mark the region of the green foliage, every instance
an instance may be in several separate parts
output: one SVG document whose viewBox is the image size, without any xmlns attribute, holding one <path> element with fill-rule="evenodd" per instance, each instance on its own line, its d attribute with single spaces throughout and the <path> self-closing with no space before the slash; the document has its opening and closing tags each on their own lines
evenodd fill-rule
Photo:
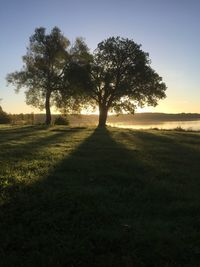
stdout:
<svg viewBox="0 0 200 267">
<path fill-rule="evenodd" d="M 162 82 L 162 78 L 151 68 L 150 64 L 149 55 L 141 50 L 141 46 L 137 44 L 132 40 L 116 37 L 111 37 L 99 44 L 93 55 L 91 55 L 87 46 L 82 38 L 77 38 L 74 44 L 70 45 L 69 41 L 61 32 L 59 28 L 54 27 L 50 34 L 46 34 L 45 28 L 41 28 L 36 29 L 34 34 L 30 37 L 30 43 L 27 49 L 27 53 L 23 58 L 24 65 L 21 71 L 12 73 L 7 76 L 8 83 L 14 84 L 17 92 L 22 87 L 26 88 L 26 103 L 45 110 L 46 108 L 46 122 L 48 125 L 51 121 L 51 115 L 50 108 L 51 104 L 55 105 L 57 108 L 68 111 L 77 111 L 84 107 L 98 105 L 104 125 L 106 121 L 108 110 L 114 111 L 118 113 L 123 112 L 127 112 L 134 113 L 136 106 L 144 106 L 145 104 L 155 106 L 157 105 L 158 100 L 165 97 L 166 85 Z"/>
<path fill-rule="evenodd" d="M 69 124 L 69 120 L 64 116 L 59 116 L 55 118 L 54 124 L 57 125 L 67 125 L 68 126 Z"/>
<path fill-rule="evenodd" d="M 48 90 L 52 91 L 56 91 L 59 87 L 61 81 L 62 81 L 61 77 L 62 71 L 65 65 L 65 61 L 68 56 L 66 50 L 69 45 L 69 41 L 62 35 L 60 31 L 57 27 L 53 28 L 50 34 L 46 34 L 45 29 L 41 27 L 36 29 L 34 34 L 30 38 L 30 43 L 27 49 L 27 54 L 23 58 L 24 65 L 22 70 L 19 72 L 12 73 L 7 76 L 8 83 L 12 83 L 15 85 L 17 92 L 22 87 L 27 88 L 26 95 L 27 104 L 29 104 L 42 109 L 45 107 L 45 97 Z"/>
<path fill-rule="evenodd" d="M 46 34 L 45 28 L 41 28 L 36 29 L 34 34 L 30 38 L 30 42 L 26 54 L 23 58 L 24 65 L 21 71 L 12 73 L 7 76 L 7 81 L 15 86 L 17 91 L 23 87 L 26 89 L 26 100 L 27 104 L 42 109 L 46 108 L 46 122 L 48 125 L 51 121 L 50 105 L 53 104 L 59 107 L 60 105 L 59 100 L 65 98 L 65 104 L 69 103 L 75 87 L 70 80 L 71 66 L 80 64 L 86 56 L 88 49 L 82 38 L 77 38 L 74 44 L 71 47 L 69 41 L 61 32 L 59 28 L 55 27 L 51 30 L 50 34 Z M 74 75 L 73 80 L 79 79 Z"/>
<path fill-rule="evenodd" d="M 151 68 L 150 63 L 149 55 L 141 50 L 141 46 L 137 44 L 132 40 L 116 37 L 111 37 L 100 43 L 94 53 L 94 58 L 93 63 L 91 66 L 91 86 L 88 90 L 88 94 L 92 100 L 96 102 L 99 107 L 101 117 L 101 110 L 107 115 L 108 109 L 118 113 L 123 112 L 127 112 L 134 113 L 136 106 L 144 106 L 145 104 L 155 106 L 157 105 L 158 100 L 164 98 L 165 96 L 166 85 L 162 82 L 162 78 Z"/>
<path fill-rule="evenodd" d="M 11 118 L 7 113 L 3 111 L 2 107 L 0 105 L 0 124 L 9 124 L 11 122 Z"/>
<path fill-rule="evenodd" d="M 51 120 L 50 103 L 50 99 L 58 93 L 59 89 L 63 88 L 63 71 L 66 65 L 66 62 L 69 56 L 66 49 L 69 47 L 70 43 L 67 38 L 64 37 L 59 29 L 56 27 L 53 28 L 50 34 L 46 34 L 45 29 L 41 27 L 36 29 L 34 34 L 30 37 L 30 41 L 29 46 L 26 54 L 23 58 L 24 65 L 21 71 L 12 73 L 7 76 L 8 83 L 12 83 L 16 87 L 16 91 L 23 87 L 26 88 L 26 100 L 27 104 L 28 104 L 41 109 L 46 109 L 46 123 L 50 124 Z"/>
<path fill-rule="evenodd" d="M 1 247 L 0 251 L 1 267 L 16 266 L 42 267 L 47 266 L 59 267 L 64 266 L 96 267 L 131 266 L 140 267 L 149 266 L 178 267 L 199 266 L 199 248 L 200 244 L 199 221 L 200 184 L 199 179 L 200 167 L 199 163 L 200 153 L 200 133 L 165 131 L 139 131 L 111 128 L 104 130 L 69 128 L 60 126 L 48 128 L 36 126 L 32 127 L 14 127 L 0 129 L 0 191 L 1 195 L 0 226 Z"/>
</svg>

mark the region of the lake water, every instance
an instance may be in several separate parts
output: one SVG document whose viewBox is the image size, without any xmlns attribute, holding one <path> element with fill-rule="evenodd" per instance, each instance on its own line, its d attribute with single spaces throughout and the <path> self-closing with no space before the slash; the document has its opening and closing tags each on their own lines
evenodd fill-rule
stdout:
<svg viewBox="0 0 200 267">
<path fill-rule="evenodd" d="M 137 122 L 114 123 L 108 123 L 108 125 L 115 127 L 125 128 L 138 129 L 149 129 L 153 128 L 164 129 L 170 130 L 168 129 L 174 129 L 178 127 L 180 127 L 185 130 L 192 130 L 196 131 L 200 130 L 200 120 L 196 120 L 194 121 L 160 121 L 142 122 L 142 123 L 137 121 Z"/>
</svg>

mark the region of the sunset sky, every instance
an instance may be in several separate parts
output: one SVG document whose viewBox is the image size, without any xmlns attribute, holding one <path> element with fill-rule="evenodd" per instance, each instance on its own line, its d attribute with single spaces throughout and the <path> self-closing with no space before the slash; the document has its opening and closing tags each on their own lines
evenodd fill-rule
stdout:
<svg viewBox="0 0 200 267">
<path fill-rule="evenodd" d="M 75 0 L 71 1 L 65 0 L 0 0 L 0 13 L 1 36 L 0 53 L 0 92 L 1 104 L 4 110 L 11 113 L 31 112 L 36 110 L 25 104 L 25 97 L 23 91 L 16 95 L 12 86 L 7 86 L 5 78 L 8 73 L 21 69 L 22 65 L 22 57 L 26 52 L 26 48 L 29 42 L 29 37 L 33 34 L 36 27 L 44 27 L 50 30 L 55 26 L 58 26 L 67 38 L 73 42 L 78 35 L 84 37 L 86 42 L 91 50 L 95 49 L 98 43 L 104 39 L 111 36 L 117 36 L 126 37 L 132 39 L 137 43 L 142 44 L 142 49 L 150 54 L 152 62 L 152 66 L 162 77 L 168 88 L 166 93 L 168 98 L 161 100 L 156 108 L 152 108 L 144 109 L 144 111 L 173 113 L 182 112 L 200 112 L 200 0 L 105 0 Z"/>
</svg>

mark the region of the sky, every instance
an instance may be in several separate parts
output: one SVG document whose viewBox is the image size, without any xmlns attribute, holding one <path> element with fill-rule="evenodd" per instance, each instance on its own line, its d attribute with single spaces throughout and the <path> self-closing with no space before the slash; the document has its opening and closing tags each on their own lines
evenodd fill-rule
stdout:
<svg viewBox="0 0 200 267">
<path fill-rule="evenodd" d="M 26 54 L 26 49 L 29 43 L 29 38 L 37 27 L 45 27 L 49 32 L 54 26 L 58 26 L 66 37 L 72 42 L 79 36 L 84 37 L 89 48 L 93 51 L 99 42 L 111 36 L 119 36 L 132 39 L 137 43 L 142 45 L 142 50 L 149 53 L 151 61 L 151 65 L 163 79 L 167 86 L 166 99 L 160 100 L 158 106 L 154 108 L 150 107 L 141 111 L 155 112 L 178 113 L 183 112 L 200 113 L 200 35 L 199 31 L 200 27 L 200 0 L 80 0 L 0 0 L 0 23 L 1 27 L 0 58 L 0 91 L 1 105 L 6 112 L 13 113 L 21 113 L 38 112 L 31 107 L 26 105 L 24 91 L 16 94 L 12 86 L 8 86 L 5 78 L 7 74 L 15 71 L 19 71 L 22 67 L 22 56 Z"/>
</svg>

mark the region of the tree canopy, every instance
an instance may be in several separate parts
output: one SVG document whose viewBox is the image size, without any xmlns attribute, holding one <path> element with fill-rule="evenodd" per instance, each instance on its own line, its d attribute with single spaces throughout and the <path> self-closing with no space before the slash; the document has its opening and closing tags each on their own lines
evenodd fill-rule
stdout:
<svg viewBox="0 0 200 267">
<path fill-rule="evenodd" d="M 161 77 L 151 68 L 150 63 L 149 55 L 141 50 L 141 45 L 136 44 L 133 40 L 126 39 L 118 37 L 111 37 L 98 44 L 98 46 L 94 53 L 90 71 L 91 86 L 88 89 L 87 94 L 90 98 L 91 102 L 95 102 L 99 107 L 99 126 L 105 126 L 107 117 L 108 109 L 119 113 L 124 111 L 133 113 L 137 105 L 144 106 L 144 104 L 156 106 L 159 99 L 161 99 L 165 97 L 166 86 Z"/>
<path fill-rule="evenodd" d="M 21 71 L 17 71 L 8 75 L 7 78 L 8 83 L 14 84 L 17 92 L 21 88 L 25 88 L 26 99 L 26 103 L 35 107 L 46 110 L 46 124 L 51 124 L 51 114 L 50 107 L 52 102 L 59 105 L 59 101 L 62 97 L 62 95 L 69 96 L 69 100 L 72 93 L 69 76 L 70 70 L 73 65 L 78 65 L 78 63 L 87 53 L 88 49 L 82 38 L 77 38 L 74 44 L 70 47 L 70 41 L 61 33 L 60 28 L 54 27 L 51 32 L 47 35 L 45 28 L 41 27 L 35 29 L 35 33 L 30 38 L 29 46 L 26 54 L 23 58 L 23 67 Z"/>
<path fill-rule="evenodd" d="M 24 65 L 21 71 L 17 71 L 8 75 L 7 78 L 8 83 L 14 84 L 17 92 L 22 87 L 26 89 L 26 103 L 46 110 L 46 124 L 51 124 L 51 113 L 50 109 L 51 103 L 60 108 L 64 106 L 67 111 L 80 108 L 84 104 L 87 106 L 98 105 L 99 109 L 99 126 L 105 127 L 106 123 L 108 111 L 121 112 L 129 112 L 133 113 L 138 105 L 141 107 L 148 105 L 157 106 L 158 100 L 165 97 L 166 86 L 161 77 L 151 67 L 148 53 L 143 52 L 140 45 L 137 44 L 132 40 L 119 37 L 111 37 L 99 43 L 93 54 L 89 53 L 89 49 L 82 38 L 77 38 L 72 46 L 69 41 L 61 32 L 59 28 L 54 27 L 48 35 L 43 27 L 36 29 L 34 34 L 30 38 L 30 42 L 26 54 L 23 58 Z"/>
</svg>

